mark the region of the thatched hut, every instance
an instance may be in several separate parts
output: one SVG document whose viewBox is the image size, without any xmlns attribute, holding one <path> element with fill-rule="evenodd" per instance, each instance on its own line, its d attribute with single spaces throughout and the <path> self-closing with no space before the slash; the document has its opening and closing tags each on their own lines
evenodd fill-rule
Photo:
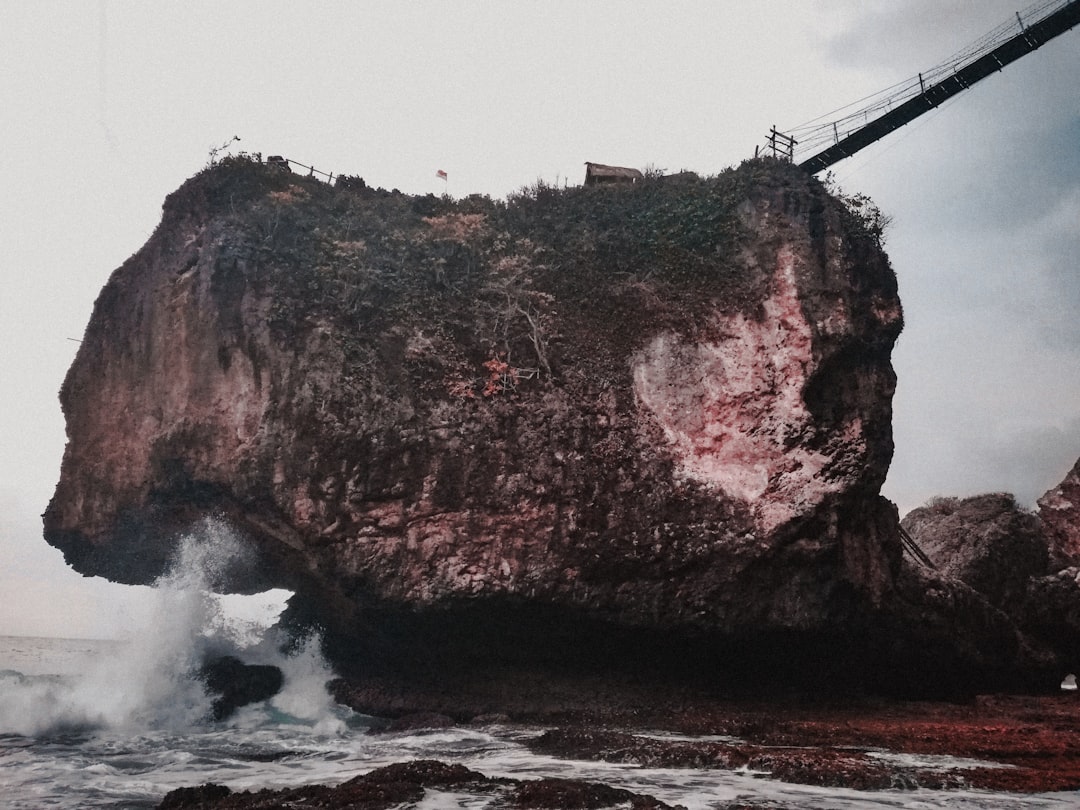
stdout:
<svg viewBox="0 0 1080 810">
<path fill-rule="evenodd" d="M 585 185 L 606 184 L 612 183 L 633 184 L 643 180 L 643 173 L 636 169 L 612 166 L 589 162 L 586 162 L 586 170 Z"/>
</svg>

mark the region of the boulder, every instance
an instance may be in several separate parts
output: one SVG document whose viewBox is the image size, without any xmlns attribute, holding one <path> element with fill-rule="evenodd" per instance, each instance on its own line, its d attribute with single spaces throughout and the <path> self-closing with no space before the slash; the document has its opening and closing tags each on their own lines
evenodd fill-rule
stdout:
<svg viewBox="0 0 1080 810">
<path fill-rule="evenodd" d="M 210 716 L 213 721 L 221 721 L 232 715 L 237 709 L 249 704 L 266 700 L 279 693 L 284 681 L 282 671 L 277 666 L 247 664 L 232 656 L 222 656 L 206 660 L 198 671 L 198 678 L 205 683 L 207 691 L 214 696 Z"/>
<path fill-rule="evenodd" d="M 927 505 L 911 511 L 903 518 L 902 525 L 945 578 L 957 579 L 983 595 L 994 605 L 1009 610 L 1024 600 L 1030 578 L 1047 575 L 1049 563 L 1047 544 L 1038 516 L 1018 505 L 1014 497 L 1006 493 L 992 493 L 966 498 L 935 498 Z"/>
</svg>

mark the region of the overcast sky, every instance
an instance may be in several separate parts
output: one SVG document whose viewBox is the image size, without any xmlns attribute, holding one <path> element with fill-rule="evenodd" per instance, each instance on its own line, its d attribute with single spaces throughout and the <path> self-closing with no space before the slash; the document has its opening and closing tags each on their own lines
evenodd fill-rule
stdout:
<svg viewBox="0 0 1080 810">
<path fill-rule="evenodd" d="M 795 126 L 934 66 L 1026 7 L 1011 0 L 716 0 L 712 2 L 273 2 L 0 2 L 0 132 L 5 180 L 0 201 L 0 588 L 0 633 L 113 637 L 141 603 L 138 590 L 78 577 L 41 538 L 40 517 L 56 483 L 65 439 L 57 392 L 108 274 L 144 243 L 158 222 L 163 197 L 206 164 L 210 148 L 240 135 L 240 148 L 289 158 L 407 192 L 505 195 L 537 180 L 580 183 L 584 161 L 714 173 L 751 155 L 771 126 Z M 934 495 L 1009 490 L 1028 503 L 1061 480 L 1080 452 L 1080 34 L 1073 30 L 833 170 L 842 188 L 870 195 L 894 220 L 886 245 L 899 278 L 907 325 L 893 356 L 900 382 L 895 400 L 896 455 L 885 492 L 904 512 Z"/>
</svg>

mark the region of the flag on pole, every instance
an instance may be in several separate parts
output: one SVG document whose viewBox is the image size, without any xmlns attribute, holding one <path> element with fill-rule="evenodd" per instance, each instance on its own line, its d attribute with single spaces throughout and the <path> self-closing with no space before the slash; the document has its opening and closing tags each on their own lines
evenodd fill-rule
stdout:
<svg viewBox="0 0 1080 810">
<path fill-rule="evenodd" d="M 447 173 L 441 169 L 436 172 L 436 176 L 440 179 L 447 181 L 448 177 Z"/>
</svg>

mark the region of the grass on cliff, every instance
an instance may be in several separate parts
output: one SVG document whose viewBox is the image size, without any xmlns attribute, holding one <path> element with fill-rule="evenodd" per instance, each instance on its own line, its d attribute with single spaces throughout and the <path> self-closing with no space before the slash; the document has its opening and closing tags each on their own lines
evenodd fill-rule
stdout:
<svg viewBox="0 0 1080 810">
<path fill-rule="evenodd" d="M 561 334 L 569 320 L 625 338 L 623 351 L 641 334 L 639 320 L 685 322 L 688 309 L 756 300 L 736 259 L 745 236 L 743 207 L 754 192 L 777 187 L 809 188 L 824 196 L 822 185 L 791 164 L 768 159 L 748 161 L 713 177 L 651 175 L 633 186 L 553 187 L 540 182 L 502 201 L 475 194 L 459 200 L 370 188 L 358 177 L 340 178 L 334 186 L 244 157 L 229 157 L 203 171 L 166 200 L 166 216 L 203 216 L 217 223 L 220 254 L 245 268 L 251 283 L 273 286 L 272 327 L 287 341 L 304 323 L 329 322 L 338 326 L 356 352 L 371 354 L 371 337 L 422 322 L 425 341 L 432 341 L 462 369 L 462 393 L 490 392 L 491 381 L 514 382 L 507 373 L 551 377 L 560 342 L 580 349 L 588 334 Z M 853 226 L 880 241 L 880 224 L 849 203 L 844 209 Z M 414 337 L 405 339 L 399 355 L 424 353 Z M 479 377 L 463 370 L 485 366 Z M 499 372 L 487 363 L 506 364 Z"/>
</svg>

